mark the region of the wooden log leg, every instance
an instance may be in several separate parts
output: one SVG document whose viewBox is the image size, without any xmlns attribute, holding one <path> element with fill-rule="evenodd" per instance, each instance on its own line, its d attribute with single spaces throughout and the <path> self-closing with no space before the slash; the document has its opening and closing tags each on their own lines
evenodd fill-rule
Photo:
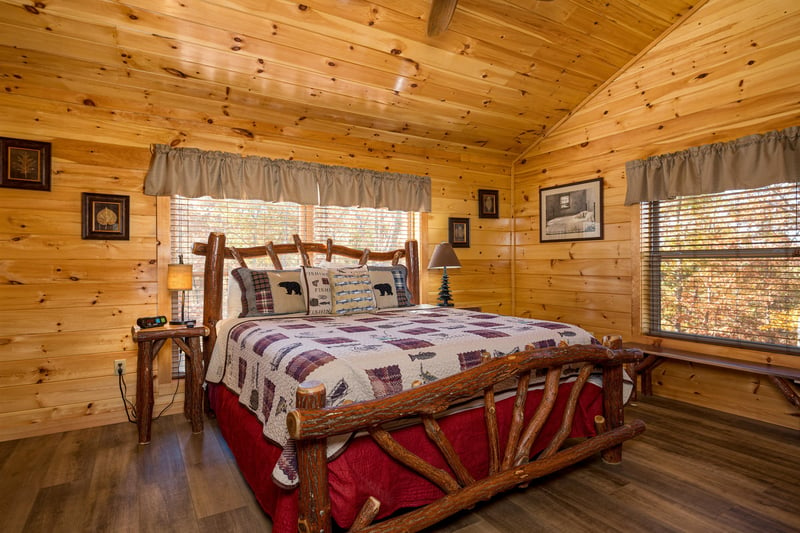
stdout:
<svg viewBox="0 0 800 533">
<path fill-rule="evenodd" d="M 190 391 L 193 389 L 194 377 L 192 365 L 192 356 L 189 350 L 184 350 L 185 362 L 184 393 L 184 406 L 183 411 L 185 419 L 191 420 L 192 399 Z M 193 432 L 195 432 L 194 427 L 193 428 Z"/>
<path fill-rule="evenodd" d="M 652 395 L 652 370 L 661 364 L 664 360 L 660 357 L 652 354 L 647 354 L 642 361 L 634 365 L 634 372 L 641 377 L 641 391 L 643 396 Z"/>
<path fill-rule="evenodd" d="M 138 342 L 137 373 L 137 391 L 136 404 L 137 424 L 139 439 L 139 444 L 148 444 L 151 439 L 151 430 L 153 406 L 154 405 L 152 368 L 153 364 L 153 343 L 149 341 Z"/>
<path fill-rule="evenodd" d="M 653 396 L 652 377 L 652 368 L 648 368 L 641 376 L 642 380 L 642 394 L 645 396 Z"/>
<path fill-rule="evenodd" d="M 613 430 L 623 425 L 624 420 L 622 390 L 623 382 L 623 370 L 621 365 L 607 365 L 603 367 L 603 407 L 608 429 Z M 604 462 L 612 464 L 620 463 L 622 459 L 622 445 L 618 444 L 601 452 L 601 456 Z"/>
<path fill-rule="evenodd" d="M 187 376 L 191 374 L 191 380 L 187 380 L 184 386 L 189 389 L 185 391 L 185 397 L 188 401 L 189 407 L 189 418 L 194 434 L 203 431 L 203 384 L 202 380 L 203 370 L 202 365 L 203 363 L 199 337 L 189 337 L 188 342 L 191 354 L 187 363 Z"/>
<path fill-rule="evenodd" d="M 299 533 L 332 533 L 332 518 L 330 512 L 330 499 L 328 489 L 326 452 L 326 439 L 309 439 L 297 441 L 297 453 L 299 476 L 298 505 L 299 506 L 298 529 Z M 297 409 L 318 409 L 325 406 L 325 386 L 319 382 L 309 382 L 301 385 L 297 390 L 296 405 Z"/>
</svg>

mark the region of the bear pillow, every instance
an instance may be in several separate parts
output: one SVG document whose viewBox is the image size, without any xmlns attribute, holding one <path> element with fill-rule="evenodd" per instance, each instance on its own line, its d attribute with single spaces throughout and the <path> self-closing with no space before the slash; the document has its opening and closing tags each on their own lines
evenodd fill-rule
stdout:
<svg viewBox="0 0 800 533">
<path fill-rule="evenodd" d="M 300 270 L 256 270 L 245 268 L 237 268 L 230 272 L 239 286 L 241 294 L 242 309 L 238 317 L 247 317 L 306 312 L 306 300 L 302 291 Z"/>
</svg>

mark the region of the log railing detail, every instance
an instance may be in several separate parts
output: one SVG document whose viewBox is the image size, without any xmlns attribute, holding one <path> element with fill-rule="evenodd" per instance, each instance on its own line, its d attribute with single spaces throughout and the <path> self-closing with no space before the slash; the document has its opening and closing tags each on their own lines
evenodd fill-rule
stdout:
<svg viewBox="0 0 800 533">
<path fill-rule="evenodd" d="M 429 415 L 423 415 L 422 420 L 426 433 L 429 438 L 437 447 L 451 469 L 454 473 L 460 485 L 465 486 L 474 482 L 474 479 L 465 467 L 453 446 L 442 430 L 440 426 L 433 416 Z"/>
<path fill-rule="evenodd" d="M 517 449 L 524 422 L 524 413 L 531 373 L 528 371 L 520 374 L 518 380 L 512 415 L 512 422 L 510 427 L 506 449 L 501 467 L 503 469 L 507 469 L 511 466 L 515 450 Z"/>
<path fill-rule="evenodd" d="M 216 324 L 222 317 L 222 293 L 223 285 L 228 273 L 225 267 L 225 259 L 235 259 L 240 265 L 250 258 L 269 257 L 275 269 L 282 270 L 281 255 L 300 255 L 301 263 L 307 266 L 311 264 L 310 253 L 325 254 L 326 261 L 341 258 L 354 259 L 360 262 L 367 260 L 378 263 L 391 261 L 395 265 L 403 258 L 408 271 L 407 284 L 411 291 L 411 303 L 418 305 L 420 292 L 419 251 L 417 241 L 407 241 L 403 249 L 376 252 L 363 249 L 357 249 L 335 244 L 329 238 L 326 243 L 303 242 L 299 236 L 293 236 L 293 243 L 274 244 L 271 240 L 262 246 L 244 247 L 236 247 L 235 251 L 230 247 L 225 247 L 226 237 L 224 233 L 211 232 L 207 243 L 194 243 L 192 249 L 194 255 L 205 256 L 204 283 L 203 323 L 210 331 L 203 344 L 205 368 L 208 368 L 208 359 L 216 341 Z"/>
<path fill-rule="evenodd" d="M 273 265 L 276 270 L 283 270 L 282 264 L 279 257 L 278 253 L 276 252 L 274 242 L 270 241 L 265 245 L 266 254 L 270 259 Z"/>
<path fill-rule="evenodd" d="M 573 385 L 562 418 L 562 423 L 557 433 L 555 434 L 547 448 L 543 451 L 540 457 L 545 458 L 552 456 L 558 451 L 571 432 L 578 400 L 582 390 L 593 370 L 593 365 L 583 365 L 580 370 L 577 378 Z"/>
<path fill-rule="evenodd" d="M 561 374 L 561 366 L 548 369 L 542 398 L 533 416 L 529 422 L 522 439 L 515 451 L 514 464 L 518 465 L 528 460 L 533 445 L 555 404 L 558 392 L 559 381 Z"/>
<path fill-rule="evenodd" d="M 380 502 L 374 497 L 370 496 L 365 502 L 355 519 L 350 529 L 350 532 L 359 532 L 370 525 L 377 515 L 380 509 Z"/>
<path fill-rule="evenodd" d="M 499 432 L 496 411 L 496 405 L 493 385 L 484 389 L 484 418 L 487 431 L 489 459 L 489 475 L 496 474 L 500 469 L 500 455 Z M 488 351 L 483 351 L 482 356 L 483 365 L 491 359 L 491 355 Z"/>
<path fill-rule="evenodd" d="M 325 443 L 328 436 L 365 430 L 387 454 L 441 488 L 445 495 L 440 500 L 396 518 L 370 525 L 378 513 L 380 502 L 372 498 L 364 504 L 351 531 L 419 531 L 454 513 L 516 486 L 525 486 L 532 480 L 578 462 L 598 452 L 608 463 L 620 460 L 621 443 L 644 431 L 644 423 L 638 420 L 622 425 L 622 365 L 641 360 L 641 351 L 625 349 L 613 350 L 595 345 L 530 350 L 495 358 L 485 354 L 481 365 L 458 374 L 389 397 L 326 409 L 324 387 L 318 383 L 304 383 L 297 392 L 297 409 L 289 413 L 287 420 L 290 436 L 296 441 L 300 476 L 300 515 L 299 528 L 301 532 L 331 532 L 330 504 L 326 490 Z M 487 477 L 475 481 L 433 415 L 453 405 L 476 397 L 483 398 L 489 452 Z M 605 418 L 594 420 L 599 434 L 562 449 L 571 431 L 579 397 L 592 371 L 597 367 L 602 369 L 604 379 L 603 400 Z M 452 473 L 431 464 L 398 443 L 382 425 L 402 419 L 415 420 L 423 425 L 428 437 L 437 447 Z M 542 453 L 530 459 L 532 447 L 555 403 L 562 367 L 580 367 L 567 400 L 560 427 Z M 495 385 L 517 379 L 517 390 L 506 450 L 501 459 L 495 399 Z M 530 375 L 546 375 L 542 401 L 526 426 L 523 415 Z"/>
<path fill-rule="evenodd" d="M 393 439 L 388 431 L 377 427 L 372 427 L 368 429 L 370 435 L 381 448 L 388 454 L 396 460 L 400 462 L 435 484 L 446 493 L 454 492 L 459 489 L 459 485 L 457 481 L 442 469 L 433 466 L 401 445 L 394 439 Z"/>
</svg>

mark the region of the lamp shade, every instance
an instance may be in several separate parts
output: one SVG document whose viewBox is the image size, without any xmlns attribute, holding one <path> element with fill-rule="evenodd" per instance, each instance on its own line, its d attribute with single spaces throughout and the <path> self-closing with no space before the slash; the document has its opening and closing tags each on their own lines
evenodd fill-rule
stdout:
<svg viewBox="0 0 800 533">
<path fill-rule="evenodd" d="M 168 264 L 167 281 L 167 289 L 176 291 L 183 290 L 191 290 L 193 286 L 192 264 L 184 264 Z"/>
<path fill-rule="evenodd" d="M 461 265 L 450 243 L 446 242 L 442 242 L 436 246 L 428 266 L 428 269 L 446 268 L 459 268 Z"/>
</svg>

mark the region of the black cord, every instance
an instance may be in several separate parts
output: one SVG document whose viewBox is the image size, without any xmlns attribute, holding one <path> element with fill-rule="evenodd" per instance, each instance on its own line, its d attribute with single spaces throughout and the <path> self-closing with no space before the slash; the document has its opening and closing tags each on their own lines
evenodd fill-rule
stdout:
<svg viewBox="0 0 800 533">
<path fill-rule="evenodd" d="M 161 410 L 157 416 L 152 419 L 157 421 L 161 416 L 174 402 L 179 387 L 180 381 L 176 379 L 176 388 L 169 403 Z M 178 352 L 179 353 L 178 368 L 180 367 L 181 361 L 183 358 L 183 351 L 179 349 Z"/>
<path fill-rule="evenodd" d="M 126 397 L 127 391 L 127 387 L 124 380 L 123 373 L 118 370 L 119 386 L 121 395 L 127 418 L 130 423 L 136 423 L 137 419 L 136 409 L 134 404 L 129 401 Z"/>
<path fill-rule="evenodd" d="M 120 391 L 127 418 L 130 423 L 136 423 L 138 418 L 135 405 L 127 399 L 127 386 L 124 379 L 124 375 L 120 370 L 118 373 L 118 378 Z M 172 406 L 176 397 L 179 388 L 180 380 L 176 380 L 176 387 L 170 401 L 152 420 L 156 420 L 160 418 L 163 413 Z M 183 351 L 179 349 L 179 355 L 178 368 L 183 357 Z"/>
</svg>

